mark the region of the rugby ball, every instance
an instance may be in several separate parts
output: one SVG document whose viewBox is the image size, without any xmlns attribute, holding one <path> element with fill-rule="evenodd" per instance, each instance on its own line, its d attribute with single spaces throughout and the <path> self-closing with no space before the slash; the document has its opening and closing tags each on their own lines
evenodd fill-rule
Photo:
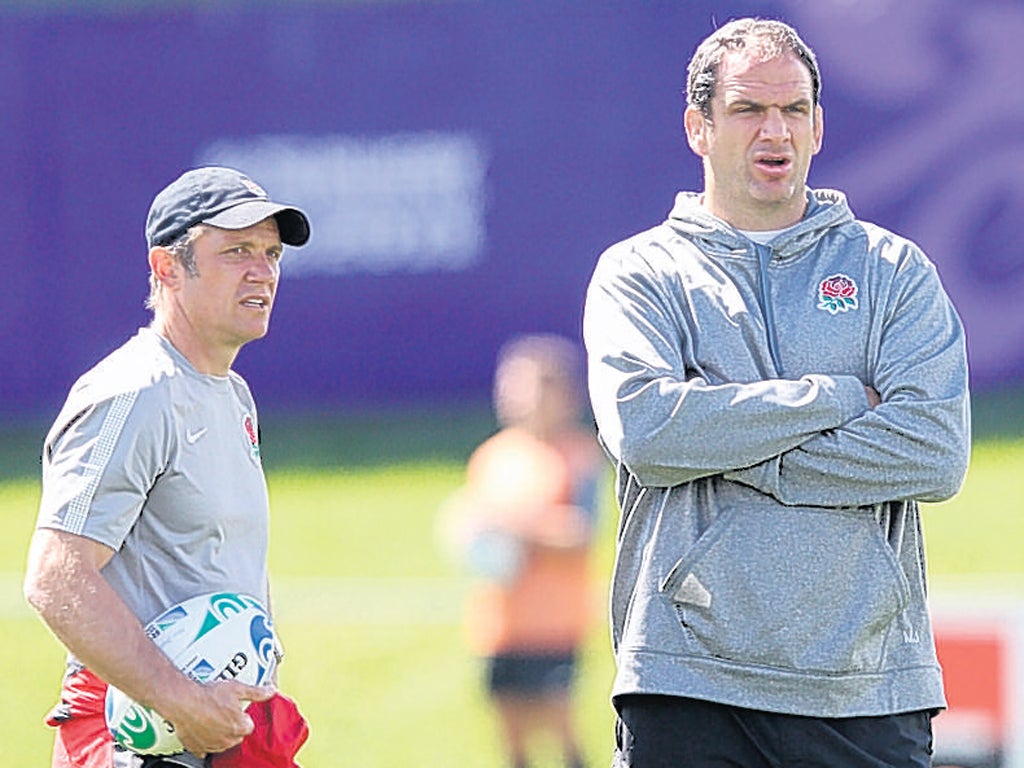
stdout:
<svg viewBox="0 0 1024 768">
<path fill-rule="evenodd" d="M 466 563 L 471 572 L 483 578 L 509 585 L 519 573 L 525 559 L 524 547 L 518 538 L 512 534 L 496 528 L 486 528 L 477 532 L 470 538 L 465 555 Z"/>
<path fill-rule="evenodd" d="M 232 679 L 250 685 L 259 685 L 271 678 L 278 659 L 278 645 L 269 614 L 257 599 L 245 594 L 221 592 L 192 597 L 170 608 L 146 625 L 146 633 L 180 670 L 195 681 L 204 684 L 219 680 Z M 132 700 L 114 686 L 108 686 L 105 703 L 106 722 L 115 742 L 135 753 L 145 755 L 169 755 L 184 751 L 172 724 L 152 709 Z"/>
</svg>

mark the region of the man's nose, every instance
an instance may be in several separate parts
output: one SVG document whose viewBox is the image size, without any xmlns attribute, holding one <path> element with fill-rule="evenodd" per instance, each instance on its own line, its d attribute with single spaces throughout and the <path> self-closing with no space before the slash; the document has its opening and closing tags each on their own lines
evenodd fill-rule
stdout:
<svg viewBox="0 0 1024 768">
<path fill-rule="evenodd" d="M 775 139 L 786 138 L 789 134 L 789 130 L 780 108 L 776 107 L 771 107 L 765 111 L 760 132 L 763 137 Z"/>
<path fill-rule="evenodd" d="M 250 264 L 248 272 L 249 277 L 253 280 L 266 281 L 276 280 L 279 274 L 279 264 L 277 260 L 269 255 L 255 257 Z"/>
</svg>

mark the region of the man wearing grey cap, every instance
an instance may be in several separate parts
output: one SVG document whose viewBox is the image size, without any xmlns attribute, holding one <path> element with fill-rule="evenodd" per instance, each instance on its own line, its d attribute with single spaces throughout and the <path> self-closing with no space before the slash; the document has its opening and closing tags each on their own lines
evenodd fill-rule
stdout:
<svg viewBox="0 0 1024 768">
<path fill-rule="evenodd" d="M 153 322 L 77 380 L 43 445 L 43 495 L 25 580 L 25 597 L 70 652 L 61 700 L 46 721 L 58 729 L 52 765 L 98 768 L 168 764 L 129 753 L 114 745 L 104 719 L 103 705 L 107 682 L 167 718 L 189 754 L 169 764 L 202 765 L 200 758 L 237 747 L 255 727 L 246 705 L 283 700 L 272 688 L 224 681 L 201 686 L 177 670 L 145 633 L 143 625 L 172 605 L 210 591 L 245 593 L 269 605 L 266 556 L 269 506 L 260 456 L 256 408 L 248 387 L 231 367 L 243 344 L 266 335 L 279 278 L 283 245 L 302 246 L 309 238 L 309 221 L 301 209 L 272 202 L 264 190 L 242 173 L 223 167 L 202 167 L 185 173 L 155 196 L 146 223 Z M 292 703 L 285 699 L 303 735 L 290 748 L 292 757 L 305 737 L 304 722 Z"/>
</svg>

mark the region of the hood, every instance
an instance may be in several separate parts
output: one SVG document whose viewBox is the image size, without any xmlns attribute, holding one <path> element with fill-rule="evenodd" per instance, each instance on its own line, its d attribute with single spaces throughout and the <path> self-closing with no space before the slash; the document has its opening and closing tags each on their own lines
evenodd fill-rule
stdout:
<svg viewBox="0 0 1024 768">
<path fill-rule="evenodd" d="M 776 258 L 789 258 L 804 252 L 815 245 L 828 230 L 853 221 L 854 217 L 843 192 L 827 189 L 817 190 L 807 189 L 808 206 L 803 219 L 777 236 L 771 243 L 773 254 Z M 701 249 L 713 254 L 750 254 L 750 240 L 739 231 L 724 221 L 706 211 L 700 203 L 701 194 L 693 192 L 679 192 L 666 224 L 681 235 L 700 244 Z"/>
</svg>

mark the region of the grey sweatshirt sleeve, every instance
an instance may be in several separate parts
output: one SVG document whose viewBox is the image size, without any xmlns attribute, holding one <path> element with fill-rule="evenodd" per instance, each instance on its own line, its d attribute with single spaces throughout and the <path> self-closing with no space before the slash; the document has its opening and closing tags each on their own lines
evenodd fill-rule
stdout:
<svg viewBox="0 0 1024 768">
<path fill-rule="evenodd" d="M 839 427 L 869 409 L 862 382 L 851 376 L 808 375 L 794 380 L 752 378 L 748 383 L 716 382 L 694 366 L 691 334 L 684 321 L 683 297 L 672 296 L 667 280 L 625 241 L 602 255 L 588 289 L 583 327 L 588 356 L 591 403 L 602 439 L 612 456 L 645 486 L 674 486 L 702 477 L 756 464 L 795 448 L 824 431 Z M 702 343 L 715 343 L 715 339 L 702 339 Z"/>
<path fill-rule="evenodd" d="M 772 496 L 786 505 L 863 506 L 902 498 L 930 502 L 949 498 L 959 490 L 967 471 L 970 449 L 968 377 L 964 330 L 932 264 L 919 254 L 908 262 L 891 294 L 890 305 L 879 310 L 886 313 L 876 350 L 872 384 L 881 396 L 882 404 L 838 428 L 828 430 L 755 467 L 725 474 L 726 479 L 742 482 Z"/>
</svg>

